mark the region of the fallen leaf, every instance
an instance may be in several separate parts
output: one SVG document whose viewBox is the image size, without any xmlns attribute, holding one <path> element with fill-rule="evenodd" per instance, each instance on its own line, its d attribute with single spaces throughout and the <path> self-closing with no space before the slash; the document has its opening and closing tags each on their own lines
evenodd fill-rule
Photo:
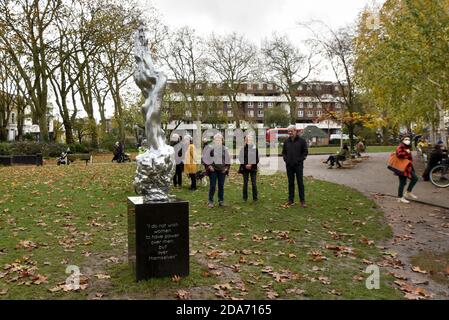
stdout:
<svg viewBox="0 0 449 320">
<path fill-rule="evenodd" d="M 279 298 L 279 294 L 276 292 L 272 290 L 268 290 L 266 295 L 268 299 L 272 300 L 277 298 L 278 296 Z"/>
<path fill-rule="evenodd" d="M 421 270 L 420 267 L 416 266 L 414 266 L 413 268 L 412 266 L 412 271 L 423 274 L 427 274 L 428 272 L 429 271 Z"/>
<path fill-rule="evenodd" d="M 176 293 L 176 298 L 180 300 L 189 300 L 190 298 L 190 293 L 188 291 L 180 289 Z"/>
<path fill-rule="evenodd" d="M 102 280 L 106 279 L 110 279 L 111 278 L 110 275 L 104 274 L 97 274 L 94 276 L 98 279 Z"/>
</svg>

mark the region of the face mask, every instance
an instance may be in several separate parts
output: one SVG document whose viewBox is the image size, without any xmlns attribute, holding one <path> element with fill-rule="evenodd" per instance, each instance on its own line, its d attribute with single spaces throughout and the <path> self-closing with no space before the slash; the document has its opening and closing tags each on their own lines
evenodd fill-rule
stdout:
<svg viewBox="0 0 449 320">
<path fill-rule="evenodd" d="M 409 146 L 411 142 L 410 140 L 405 140 L 403 141 L 405 145 Z"/>
</svg>

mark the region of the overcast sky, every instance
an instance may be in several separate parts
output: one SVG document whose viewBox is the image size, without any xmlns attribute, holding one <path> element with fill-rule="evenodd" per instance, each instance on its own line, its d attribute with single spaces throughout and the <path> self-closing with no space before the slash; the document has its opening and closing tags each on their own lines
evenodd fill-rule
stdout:
<svg viewBox="0 0 449 320">
<path fill-rule="evenodd" d="M 177 28 L 187 25 L 193 28 L 201 35 L 208 35 L 212 32 L 219 34 L 223 34 L 235 31 L 244 35 L 255 44 L 260 45 L 263 40 L 270 37 L 273 32 L 288 35 L 293 42 L 300 46 L 303 40 L 309 39 L 310 35 L 304 28 L 298 27 L 298 22 L 304 23 L 313 20 L 321 20 L 335 29 L 355 22 L 362 9 L 368 4 L 375 2 L 381 3 L 385 0 L 139 0 L 142 10 L 152 5 L 158 9 L 162 16 L 163 22 L 171 28 Z M 323 64 L 312 76 L 311 80 L 334 81 L 333 73 Z M 108 102 L 108 115 L 112 115 L 113 111 Z"/>
<path fill-rule="evenodd" d="M 374 2 L 371 0 L 238 0 L 141 0 L 143 5 L 151 1 L 162 14 L 165 22 L 172 27 L 188 25 L 194 28 L 200 33 L 207 34 L 213 31 L 217 33 L 225 33 L 235 31 L 242 33 L 249 39 L 259 44 L 264 38 L 268 37 L 275 31 L 279 33 L 286 33 L 295 40 L 307 37 L 305 33 L 297 26 L 297 22 L 305 22 L 316 19 L 321 20 L 334 27 L 340 27 L 355 21 L 358 15 L 365 5 Z"/>
</svg>

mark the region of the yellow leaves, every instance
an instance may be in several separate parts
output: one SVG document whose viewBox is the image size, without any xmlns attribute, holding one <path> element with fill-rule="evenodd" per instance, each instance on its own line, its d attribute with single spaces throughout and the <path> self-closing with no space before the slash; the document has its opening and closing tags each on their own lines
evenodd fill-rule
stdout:
<svg viewBox="0 0 449 320">
<path fill-rule="evenodd" d="M 112 278 L 109 276 L 111 275 L 103 274 L 96 274 L 95 277 L 100 280 L 104 280 Z"/>
</svg>

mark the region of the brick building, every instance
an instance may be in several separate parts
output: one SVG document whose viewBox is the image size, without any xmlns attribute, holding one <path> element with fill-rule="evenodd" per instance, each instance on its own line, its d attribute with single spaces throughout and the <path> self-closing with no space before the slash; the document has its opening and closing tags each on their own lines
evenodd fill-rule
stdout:
<svg viewBox="0 0 449 320">
<path fill-rule="evenodd" d="M 341 101 L 340 88 L 337 83 L 327 82 L 308 82 L 298 86 L 296 94 L 296 116 L 298 129 L 302 129 L 309 124 L 313 124 L 329 134 L 339 133 L 341 129 L 341 125 L 332 121 L 321 120 L 326 111 L 341 111 L 343 107 Z M 267 110 L 273 108 L 283 108 L 290 114 L 290 109 L 287 98 L 273 83 L 247 83 L 242 85 L 238 89 L 237 99 L 239 119 L 243 120 L 241 124 L 242 128 L 246 128 L 250 122 L 255 128 L 262 128 L 264 121 L 264 115 Z M 195 88 L 196 96 L 199 105 L 210 103 L 210 95 L 213 94 L 213 99 L 218 105 L 218 112 L 228 119 L 227 126 L 231 127 L 235 125 L 234 116 L 235 111 L 226 93 L 226 86 L 219 83 L 207 83 L 203 84 L 197 84 Z M 168 87 L 172 94 L 171 103 L 185 104 L 185 100 L 180 93 L 181 89 L 179 84 L 171 82 Z M 195 120 L 187 105 L 184 109 L 185 123 L 177 129 L 186 130 L 192 129 L 190 124 Z M 198 117 L 203 121 L 204 117 L 201 113 Z M 173 124 L 168 129 L 174 129 Z"/>
</svg>

